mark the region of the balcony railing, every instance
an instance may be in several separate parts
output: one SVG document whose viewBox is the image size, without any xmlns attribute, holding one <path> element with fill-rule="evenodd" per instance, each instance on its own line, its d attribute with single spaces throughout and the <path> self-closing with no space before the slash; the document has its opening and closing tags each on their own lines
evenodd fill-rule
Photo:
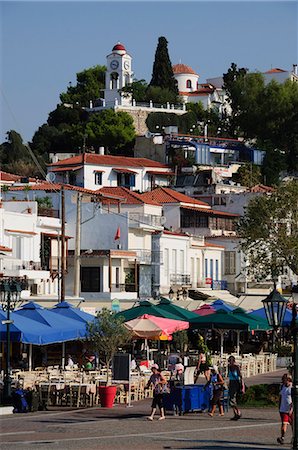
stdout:
<svg viewBox="0 0 298 450">
<path fill-rule="evenodd" d="M 48 208 L 38 207 L 38 216 L 48 217 L 55 218 L 59 218 L 59 210 L 54 209 L 50 208 Z"/>
<path fill-rule="evenodd" d="M 18 262 L 11 262 L 7 260 L 6 262 L 5 260 L 5 269 L 10 270 L 45 270 L 41 265 L 41 263 L 39 262 L 24 261 Z"/>
<path fill-rule="evenodd" d="M 212 280 L 211 287 L 214 290 L 226 290 L 227 288 L 227 281 L 225 280 Z"/>
<path fill-rule="evenodd" d="M 153 251 L 141 249 L 131 249 L 136 252 L 137 256 L 137 261 L 138 259 L 139 264 L 163 264 L 163 253 L 160 251 Z"/>
<path fill-rule="evenodd" d="M 191 284 L 190 279 L 190 274 L 170 274 L 170 282 L 171 284 L 182 285 L 189 285 Z"/>
<path fill-rule="evenodd" d="M 164 222 L 164 217 L 162 216 L 150 215 L 145 215 L 138 213 L 129 213 L 129 226 L 132 227 L 142 227 L 145 225 L 155 227 L 162 227 L 162 226 Z"/>
</svg>

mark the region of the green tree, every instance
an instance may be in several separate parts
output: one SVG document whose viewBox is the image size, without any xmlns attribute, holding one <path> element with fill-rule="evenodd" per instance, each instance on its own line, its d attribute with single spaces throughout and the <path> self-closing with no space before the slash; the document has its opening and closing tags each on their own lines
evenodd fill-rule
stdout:
<svg viewBox="0 0 298 450">
<path fill-rule="evenodd" d="M 271 195 L 256 197 L 250 201 L 244 216 L 239 220 L 238 229 L 238 233 L 241 238 L 241 248 L 245 253 L 248 263 L 248 272 L 254 276 L 256 280 L 262 280 L 269 276 L 275 282 L 283 267 L 288 267 L 297 275 L 298 269 L 298 181 L 295 180 L 282 185 Z"/>
<path fill-rule="evenodd" d="M 97 149 L 100 145 L 106 147 L 110 153 L 114 153 L 128 146 L 132 147 L 135 139 L 135 130 L 133 124 L 133 120 L 131 116 L 125 112 L 115 112 L 112 110 L 108 109 L 102 111 L 102 112 L 90 115 L 89 121 L 88 121 L 84 130 L 87 136 L 87 145 L 92 146 Z"/>
<path fill-rule="evenodd" d="M 149 86 L 153 86 L 168 89 L 172 92 L 178 97 L 178 91 L 177 82 L 174 76 L 172 65 L 170 60 L 167 46 L 168 42 L 164 36 L 159 37 L 153 67 L 152 78 L 150 82 Z"/>
<path fill-rule="evenodd" d="M 90 343 L 92 347 L 98 354 L 100 358 L 104 363 L 107 368 L 107 377 L 106 381 L 108 385 L 110 380 L 109 373 L 109 369 L 115 353 L 122 347 L 129 342 L 131 335 L 124 325 L 122 317 L 116 316 L 115 313 L 103 308 L 101 312 L 97 316 L 94 321 L 87 323 L 86 341 Z"/>
<path fill-rule="evenodd" d="M 89 107 L 89 101 L 95 102 L 100 96 L 101 91 L 105 88 L 105 77 L 106 67 L 98 65 L 93 67 L 86 69 L 76 74 L 77 82 L 76 86 L 68 86 L 66 93 L 60 93 L 60 99 L 62 103 L 64 103 L 81 106 L 82 107 Z"/>
<path fill-rule="evenodd" d="M 147 100 L 146 93 L 148 86 L 147 82 L 144 79 L 138 80 L 135 79 L 132 83 L 127 85 L 120 90 L 124 93 L 128 93 L 132 94 L 132 98 L 137 102 L 146 102 Z"/>
<path fill-rule="evenodd" d="M 237 173 L 233 174 L 233 181 L 239 183 L 243 186 L 251 187 L 261 183 L 262 179 L 262 176 L 260 167 L 256 165 L 247 163 L 243 165 L 238 169 Z"/>
</svg>

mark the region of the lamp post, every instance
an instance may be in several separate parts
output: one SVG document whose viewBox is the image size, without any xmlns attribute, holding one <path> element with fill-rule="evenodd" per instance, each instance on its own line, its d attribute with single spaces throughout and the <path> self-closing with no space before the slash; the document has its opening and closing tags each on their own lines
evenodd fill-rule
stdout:
<svg viewBox="0 0 298 450">
<path fill-rule="evenodd" d="M 298 346 L 297 339 L 298 335 L 296 321 L 297 311 L 296 307 L 296 303 L 298 300 L 298 285 L 292 286 L 292 297 L 293 301 L 292 308 L 292 322 L 291 326 L 293 337 L 294 342 L 293 357 L 294 368 L 293 391 L 293 411 L 294 415 L 293 420 L 293 449 L 298 449 L 298 354 L 297 356 Z"/>
<path fill-rule="evenodd" d="M 20 299 L 20 295 L 22 288 L 21 283 L 14 279 L 10 279 L 6 280 L 2 280 L 0 286 L 0 295 L 1 303 L 3 311 L 6 311 L 6 319 L 1 323 L 6 325 L 6 358 L 5 371 L 4 382 L 3 399 L 5 404 L 9 404 L 11 400 L 11 378 L 10 355 L 10 326 L 13 322 L 10 318 L 10 312 L 16 308 L 18 303 Z"/>
<path fill-rule="evenodd" d="M 269 326 L 273 328 L 272 344 L 274 347 L 274 337 L 276 332 L 282 325 L 288 301 L 274 288 L 272 292 L 262 301 L 265 310 L 266 316 Z"/>
<path fill-rule="evenodd" d="M 171 301 L 172 300 L 174 299 L 174 292 L 172 288 L 171 287 L 168 294 Z"/>
</svg>

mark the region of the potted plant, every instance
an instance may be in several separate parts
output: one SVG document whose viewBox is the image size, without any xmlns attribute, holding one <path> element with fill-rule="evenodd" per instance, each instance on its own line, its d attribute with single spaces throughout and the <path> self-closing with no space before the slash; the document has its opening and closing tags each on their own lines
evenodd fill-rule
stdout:
<svg viewBox="0 0 298 450">
<path fill-rule="evenodd" d="M 118 349 L 124 345 L 129 341 L 131 334 L 124 325 L 123 318 L 116 316 L 116 313 L 103 308 L 94 321 L 87 323 L 87 340 L 91 345 L 94 351 L 98 353 L 100 359 L 105 365 L 107 369 L 106 382 L 106 386 L 99 386 L 99 391 L 101 406 L 106 407 L 112 407 L 114 402 L 117 387 L 112 385 L 111 384 L 109 369 L 114 356 Z"/>
</svg>

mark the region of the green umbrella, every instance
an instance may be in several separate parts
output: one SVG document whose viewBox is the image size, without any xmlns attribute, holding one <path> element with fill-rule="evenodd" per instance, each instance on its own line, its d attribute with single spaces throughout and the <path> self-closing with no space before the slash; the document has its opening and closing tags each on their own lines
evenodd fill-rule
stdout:
<svg viewBox="0 0 298 450">
<path fill-rule="evenodd" d="M 271 327 L 269 326 L 267 321 L 255 315 L 251 314 L 248 315 L 245 311 L 245 310 L 239 307 L 237 308 L 231 312 L 232 315 L 246 323 L 249 327 L 250 330 L 263 330 L 265 331 L 270 329 Z"/>
<path fill-rule="evenodd" d="M 196 329 L 216 329 L 219 333 L 221 338 L 220 343 L 220 353 L 222 356 L 223 352 L 224 330 L 249 330 L 249 325 L 245 322 L 231 313 L 224 310 L 219 310 L 212 314 L 205 316 L 199 316 L 197 315 L 196 319 L 190 321 L 191 328 Z"/>
<path fill-rule="evenodd" d="M 140 301 L 138 305 L 126 310 L 117 313 L 118 318 L 120 316 L 124 318 L 125 322 L 134 319 L 143 315 L 148 314 L 153 316 L 167 318 L 177 320 L 181 320 L 181 316 L 178 316 L 171 313 L 163 310 L 157 306 L 146 300 Z"/>
<path fill-rule="evenodd" d="M 190 322 L 193 328 L 198 328 L 213 329 L 211 328 L 220 329 L 226 329 L 230 330 L 232 329 L 249 330 L 249 325 L 245 322 L 231 313 L 223 310 L 219 310 L 212 314 L 206 316 L 202 316 L 196 315 L 196 319 L 191 319 Z"/>
<path fill-rule="evenodd" d="M 161 297 L 160 301 L 156 306 L 161 310 L 165 312 L 168 312 L 178 317 L 177 318 L 177 319 L 187 321 L 197 318 L 197 314 L 187 310 L 186 309 L 174 304 L 171 300 L 167 299 L 168 298 Z"/>
</svg>

